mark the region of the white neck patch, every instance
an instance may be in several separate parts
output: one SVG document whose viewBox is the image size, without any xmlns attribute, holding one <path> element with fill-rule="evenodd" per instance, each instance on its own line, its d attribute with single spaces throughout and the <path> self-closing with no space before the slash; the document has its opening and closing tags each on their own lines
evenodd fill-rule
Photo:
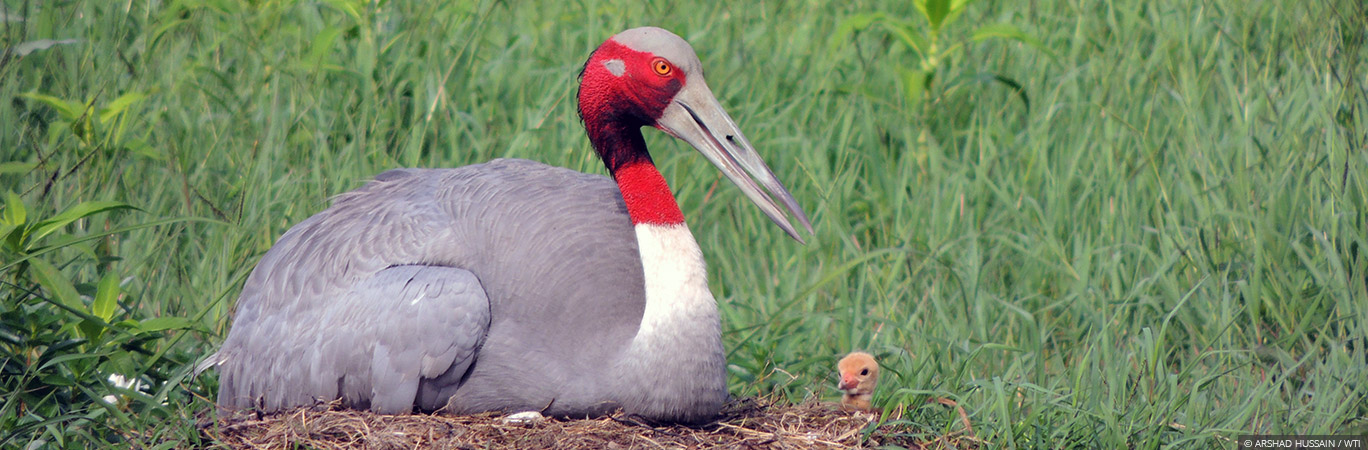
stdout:
<svg viewBox="0 0 1368 450">
<path fill-rule="evenodd" d="M 622 76 L 625 72 L 625 65 L 624 61 L 617 59 L 612 59 L 603 62 L 603 66 L 611 73 L 615 76 Z"/>
<path fill-rule="evenodd" d="M 726 357 L 721 340 L 721 328 L 718 308 L 707 282 L 705 265 L 697 243 L 684 223 L 666 225 L 645 223 L 635 225 L 644 274 L 646 305 L 640 328 L 609 375 L 621 378 L 617 385 L 621 388 L 609 394 L 620 398 L 624 408 L 631 408 L 647 415 L 653 414 L 669 417 L 712 416 L 727 399 Z"/>
<path fill-rule="evenodd" d="M 672 225 L 636 224 L 637 238 L 643 265 L 647 300 L 638 339 L 650 339 L 661 332 L 667 335 L 689 334 L 683 330 L 695 331 L 715 330 L 720 326 L 716 303 L 707 283 L 706 266 L 700 249 L 686 225 L 681 223 Z"/>
</svg>

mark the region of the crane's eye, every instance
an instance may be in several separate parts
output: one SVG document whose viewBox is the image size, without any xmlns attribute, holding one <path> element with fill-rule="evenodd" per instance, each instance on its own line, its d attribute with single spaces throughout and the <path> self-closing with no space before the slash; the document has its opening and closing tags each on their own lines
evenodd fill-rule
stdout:
<svg viewBox="0 0 1368 450">
<path fill-rule="evenodd" d="M 662 58 L 657 58 L 652 61 L 651 65 L 654 72 L 661 76 L 666 76 L 670 75 L 673 69 L 671 65 L 667 61 Z"/>
<path fill-rule="evenodd" d="M 864 369 L 863 368 L 860 374 L 862 376 L 867 376 L 869 371 L 868 367 Z"/>
</svg>

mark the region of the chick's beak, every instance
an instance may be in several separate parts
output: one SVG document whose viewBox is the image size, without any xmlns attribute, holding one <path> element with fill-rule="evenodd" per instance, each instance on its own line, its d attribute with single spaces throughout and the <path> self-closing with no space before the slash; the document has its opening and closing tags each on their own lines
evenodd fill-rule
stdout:
<svg viewBox="0 0 1368 450">
<path fill-rule="evenodd" d="M 856 388 L 858 382 L 853 376 L 847 375 L 842 375 L 841 380 L 838 386 L 840 390 L 847 391 Z"/>
</svg>

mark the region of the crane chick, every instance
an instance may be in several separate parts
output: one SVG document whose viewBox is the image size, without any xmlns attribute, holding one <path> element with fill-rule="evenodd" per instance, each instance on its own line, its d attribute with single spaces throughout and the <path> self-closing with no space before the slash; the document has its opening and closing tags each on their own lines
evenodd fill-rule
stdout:
<svg viewBox="0 0 1368 450">
<path fill-rule="evenodd" d="M 864 411 L 870 411 L 872 395 L 876 387 L 879 373 L 879 367 L 873 356 L 866 352 L 853 352 L 841 359 L 838 363 L 838 370 L 840 378 L 839 389 L 844 392 L 841 404 L 843 409 L 854 409 Z"/>
</svg>

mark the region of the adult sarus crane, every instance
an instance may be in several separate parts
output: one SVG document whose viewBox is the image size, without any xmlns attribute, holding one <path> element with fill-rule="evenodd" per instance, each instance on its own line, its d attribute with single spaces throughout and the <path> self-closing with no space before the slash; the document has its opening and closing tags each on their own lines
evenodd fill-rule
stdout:
<svg viewBox="0 0 1368 450">
<path fill-rule="evenodd" d="M 220 375 L 219 407 L 274 410 L 340 398 L 346 405 L 386 413 L 444 409 L 455 413 L 536 411 L 559 416 L 598 416 L 617 408 L 658 421 L 695 422 L 714 417 L 728 397 L 718 309 L 707 284 L 703 257 L 667 185 L 647 151 L 640 128 L 651 125 L 696 147 L 792 238 L 802 241 L 789 216 L 812 233 L 808 219 L 717 101 L 704 80 L 699 59 L 686 41 L 663 29 L 646 27 L 620 32 L 595 50 L 583 68 L 578 96 L 580 115 L 592 144 L 612 175 L 612 179 L 523 160 L 501 160 L 453 169 L 398 169 L 384 172 L 363 187 L 339 196 L 332 206 L 289 229 L 262 258 L 245 283 L 231 330 L 219 351 L 206 359 L 201 368 L 217 365 Z"/>
</svg>

